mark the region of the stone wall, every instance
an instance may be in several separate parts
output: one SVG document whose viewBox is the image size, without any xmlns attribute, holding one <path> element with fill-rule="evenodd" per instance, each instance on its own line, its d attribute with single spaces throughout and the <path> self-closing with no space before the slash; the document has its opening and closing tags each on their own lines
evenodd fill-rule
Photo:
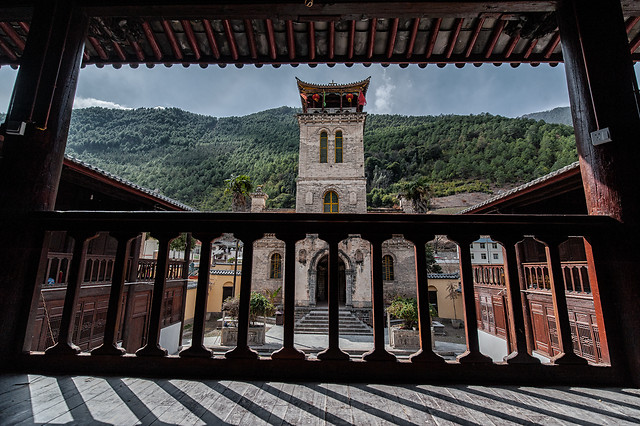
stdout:
<svg viewBox="0 0 640 426">
<path fill-rule="evenodd" d="M 382 248 L 382 254 L 391 256 L 394 261 L 394 281 L 384 281 L 384 289 L 385 303 L 389 304 L 391 300 L 397 296 L 408 297 L 416 297 L 417 292 L 416 287 L 416 277 L 415 254 L 414 245 L 400 235 L 394 235 L 391 239 L 384 242 Z"/>
</svg>

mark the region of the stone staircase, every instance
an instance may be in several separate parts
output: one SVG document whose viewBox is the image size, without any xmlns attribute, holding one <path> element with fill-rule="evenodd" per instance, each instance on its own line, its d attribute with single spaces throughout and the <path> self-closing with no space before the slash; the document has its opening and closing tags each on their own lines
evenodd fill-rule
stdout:
<svg viewBox="0 0 640 426">
<path fill-rule="evenodd" d="M 307 312 L 300 312 L 297 316 L 295 326 L 295 333 L 306 334 L 328 334 L 328 309 L 320 309 L 312 309 Z M 372 335 L 372 328 L 367 325 L 360 320 L 348 310 L 339 310 L 339 323 L 340 335 Z"/>
</svg>

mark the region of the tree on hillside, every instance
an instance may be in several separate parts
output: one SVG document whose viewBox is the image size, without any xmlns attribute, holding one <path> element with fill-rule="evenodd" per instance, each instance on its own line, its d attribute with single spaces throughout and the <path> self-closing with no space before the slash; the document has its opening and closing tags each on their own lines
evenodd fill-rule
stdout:
<svg viewBox="0 0 640 426">
<path fill-rule="evenodd" d="M 231 175 L 231 178 L 225 180 L 225 194 L 232 194 L 232 212 L 242 212 L 247 211 L 248 204 L 247 199 L 248 194 L 252 191 L 253 185 L 249 176 L 245 175 Z"/>
<path fill-rule="evenodd" d="M 431 192 L 429 186 L 423 178 L 421 178 L 416 180 L 410 181 L 403 184 L 401 191 L 399 195 L 411 202 L 413 209 L 416 213 L 425 213 L 429 210 L 430 204 Z"/>
</svg>

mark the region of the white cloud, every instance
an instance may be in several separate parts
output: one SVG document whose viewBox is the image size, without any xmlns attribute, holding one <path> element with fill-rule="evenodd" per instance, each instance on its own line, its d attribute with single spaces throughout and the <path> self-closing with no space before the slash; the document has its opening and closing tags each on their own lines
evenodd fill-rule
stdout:
<svg viewBox="0 0 640 426">
<path fill-rule="evenodd" d="M 133 109 L 110 101 L 106 101 L 93 98 L 88 98 L 76 97 L 74 101 L 74 108 L 81 109 L 79 108 L 99 107 L 115 109 Z"/>
<path fill-rule="evenodd" d="M 383 82 L 382 85 L 378 86 L 375 91 L 375 103 L 376 113 L 383 114 L 392 112 L 393 103 L 394 103 L 391 97 L 396 88 L 395 84 L 393 84 L 391 78 L 387 75 L 386 70 L 382 73 L 382 78 Z"/>
</svg>

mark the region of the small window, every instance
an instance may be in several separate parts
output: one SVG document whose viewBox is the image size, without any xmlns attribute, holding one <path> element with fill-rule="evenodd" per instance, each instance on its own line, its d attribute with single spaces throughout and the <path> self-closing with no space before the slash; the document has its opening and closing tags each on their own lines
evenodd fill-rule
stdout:
<svg viewBox="0 0 640 426">
<path fill-rule="evenodd" d="M 323 213 L 338 213 L 339 209 L 339 203 L 337 193 L 330 191 L 325 194 L 324 198 L 323 207 Z"/>
<path fill-rule="evenodd" d="M 322 131 L 320 137 L 320 163 L 327 163 L 327 132 Z"/>
<path fill-rule="evenodd" d="M 498 247 L 497 243 L 493 243 L 492 246 L 493 249 L 497 249 Z"/>
<path fill-rule="evenodd" d="M 493 253 L 493 259 L 497 260 L 499 257 L 500 256 L 496 253 Z"/>
<path fill-rule="evenodd" d="M 383 258 L 382 262 L 383 270 L 383 279 L 389 281 L 393 280 L 395 279 L 394 274 L 394 269 L 393 258 L 389 255 L 385 255 Z"/>
<path fill-rule="evenodd" d="M 342 163 L 343 161 L 343 138 L 342 133 L 341 131 L 337 131 L 335 135 L 335 162 L 338 163 Z"/>
<path fill-rule="evenodd" d="M 485 249 L 486 247 L 485 243 L 480 243 L 480 247 L 481 249 Z"/>
<path fill-rule="evenodd" d="M 269 278 L 276 278 L 274 279 L 282 278 L 282 258 L 280 254 L 278 253 L 274 253 L 271 257 Z"/>
<path fill-rule="evenodd" d="M 471 259 L 474 259 L 475 258 L 474 253 L 471 253 Z"/>
<path fill-rule="evenodd" d="M 486 253 L 481 253 L 481 259 L 487 259 Z"/>
</svg>

